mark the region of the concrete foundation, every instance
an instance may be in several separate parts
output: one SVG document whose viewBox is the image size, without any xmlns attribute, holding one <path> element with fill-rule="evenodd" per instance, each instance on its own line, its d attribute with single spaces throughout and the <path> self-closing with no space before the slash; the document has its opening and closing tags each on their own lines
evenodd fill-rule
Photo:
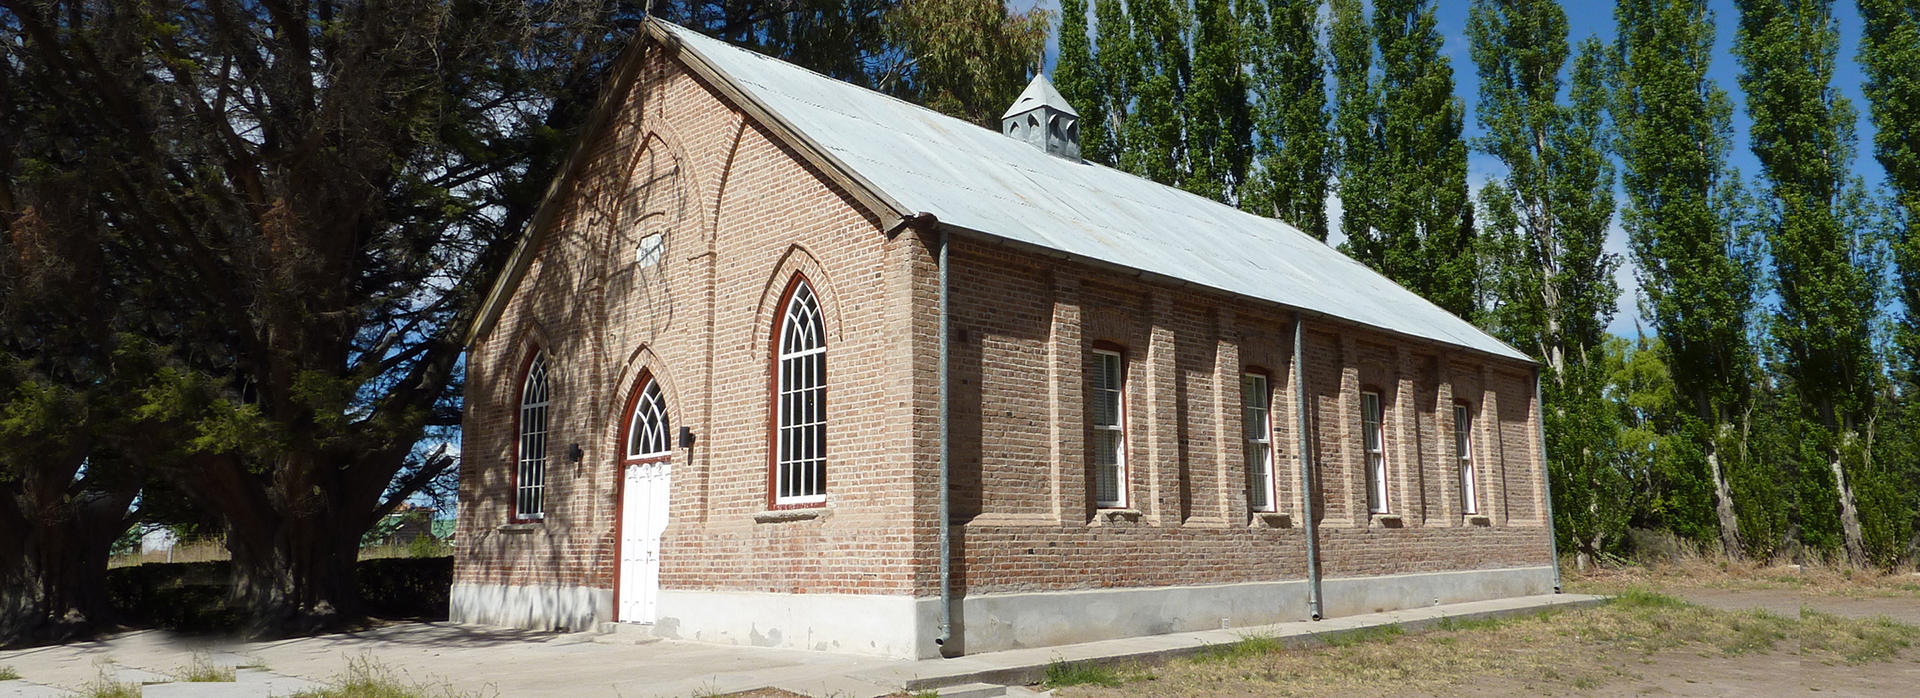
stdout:
<svg viewBox="0 0 1920 698">
<path fill-rule="evenodd" d="M 1260 625 L 1307 619 L 1307 586 L 1304 580 L 1236 584 L 981 595 L 966 597 L 956 615 L 956 625 L 963 631 L 958 651 L 966 654 L 1079 643 L 1108 639 Z"/>
<path fill-rule="evenodd" d="M 449 619 L 454 622 L 545 630 L 581 631 L 593 628 L 599 623 L 613 618 L 613 594 L 611 590 L 586 587 L 483 585 L 475 584 L 453 584 L 450 593 Z"/>
<path fill-rule="evenodd" d="M 1535 567 L 1443 572 L 1351 578 L 1327 578 L 1322 580 L 1324 617 L 1340 617 L 1387 611 L 1492 599 L 1553 594 L 1554 570 L 1549 566 Z"/>
</svg>

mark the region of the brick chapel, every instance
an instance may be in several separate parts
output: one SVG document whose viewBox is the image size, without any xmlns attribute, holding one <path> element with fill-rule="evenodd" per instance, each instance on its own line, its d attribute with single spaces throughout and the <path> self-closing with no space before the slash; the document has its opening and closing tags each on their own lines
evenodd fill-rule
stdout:
<svg viewBox="0 0 1920 698">
<path fill-rule="evenodd" d="M 453 620 L 571 631 L 629 622 L 665 638 L 919 658 L 1352 614 L 1556 591 L 1535 364 L 1520 353 L 1291 226 L 1079 159 L 1077 113 L 1039 77 L 994 132 L 653 19 L 622 58 L 581 142 L 485 303 L 469 345 Z"/>
</svg>

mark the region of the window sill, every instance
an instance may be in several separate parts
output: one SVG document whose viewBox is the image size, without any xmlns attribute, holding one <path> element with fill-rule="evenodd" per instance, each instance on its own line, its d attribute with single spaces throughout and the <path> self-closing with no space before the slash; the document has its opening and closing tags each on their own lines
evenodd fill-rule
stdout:
<svg viewBox="0 0 1920 698">
<path fill-rule="evenodd" d="M 1137 522 L 1142 518 L 1143 514 L 1140 510 L 1128 508 L 1103 508 L 1096 511 L 1094 525 L 1101 525 L 1105 523 L 1112 523 L 1124 520 L 1130 522 Z"/>
<path fill-rule="evenodd" d="M 1263 526 L 1269 528 L 1283 529 L 1292 527 L 1292 518 L 1290 513 L 1282 512 L 1253 512 L 1251 524 L 1254 528 Z"/>
<path fill-rule="evenodd" d="M 500 533 L 518 534 L 529 533 L 539 530 L 543 527 L 542 522 L 534 521 L 532 522 L 521 522 L 505 524 L 497 526 L 496 531 Z"/>
<path fill-rule="evenodd" d="M 825 519 L 831 515 L 831 510 L 824 506 L 812 506 L 803 508 L 767 510 L 755 513 L 753 517 L 756 523 L 777 523 L 817 519 Z"/>
<path fill-rule="evenodd" d="M 1386 513 L 1384 514 L 1371 514 L 1371 521 L 1378 526 L 1388 528 L 1401 528 L 1405 525 L 1402 516 L 1397 514 Z"/>
<path fill-rule="evenodd" d="M 1489 516 L 1482 514 L 1471 514 L 1465 516 L 1465 523 L 1471 526 L 1490 527 L 1491 521 Z"/>
</svg>

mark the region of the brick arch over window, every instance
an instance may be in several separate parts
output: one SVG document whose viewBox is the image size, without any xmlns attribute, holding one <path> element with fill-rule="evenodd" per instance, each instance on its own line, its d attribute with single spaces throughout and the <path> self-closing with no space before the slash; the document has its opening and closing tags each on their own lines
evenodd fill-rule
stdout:
<svg viewBox="0 0 1920 698">
<path fill-rule="evenodd" d="M 631 353 L 622 368 L 618 382 L 617 399 L 610 405 L 607 418 L 602 422 L 610 427 L 605 437 L 609 446 L 608 453 L 615 454 L 614 462 L 625 456 L 624 436 L 627 428 L 626 420 L 632 405 L 649 381 L 659 386 L 669 414 L 674 417 L 676 426 L 689 424 L 679 390 L 673 378 L 671 367 L 648 346 L 642 345 Z"/>
<path fill-rule="evenodd" d="M 842 340 L 841 305 L 838 300 L 835 283 L 815 257 L 803 246 L 796 244 L 790 246 L 766 281 L 756 315 L 756 328 L 770 328 L 785 309 L 784 304 L 796 278 L 803 275 L 819 302 L 828 343 L 836 343 Z M 769 345 L 764 343 L 771 335 L 764 331 L 754 332 L 756 353 L 766 351 Z"/>
</svg>

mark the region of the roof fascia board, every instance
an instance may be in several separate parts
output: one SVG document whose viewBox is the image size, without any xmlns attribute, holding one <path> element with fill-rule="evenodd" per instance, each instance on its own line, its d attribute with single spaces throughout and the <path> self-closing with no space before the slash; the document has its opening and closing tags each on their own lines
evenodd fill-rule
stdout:
<svg viewBox="0 0 1920 698">
<path fill-rule="evenodd" d="M 909 218 L 914 213 L 836 157 L 822 145 L 794 126 L 692 46 L 679 41 L 656 20 L 649 17 L 646 23 L 647 35 L 666 47 L 699 78 L 752 119 L 769 130 L 774 138 L 790 147 L 825 177 L 850 195 L 877 218 Z"/>
<path fill-rule="evenodd" d="M 549 185 L 532 217 L 523 229 L 507 264 L 483 303 L 476 322 L 469 329 L 462 343 L 469 349 L 492 330 L 533 261 L 536 251 L 547 235 L 567 193 L 571 192 L 586 167 L 588 146 L 602 137 L 615 121 L 614 102 L 630 91 L 645 57 L 644 41 L 633 41 L 623 50 L 613 78 L 599 96 L 579 139 L 573 143 L 558 176 Z"/>
<path fill-rule="evenodd" d="M 1023 252 L 1084 265 L 1138 278 L 1146 282 L 1183 289 L 1189 289 L 1211 295 L 1225 296 L 1227 300 L 1278 309 L 1288 313 L 1298 312 L 1305 317 L 1340 325 L 1363 327 L 1370 331 L 1411 341 L 1443 347 L 1445 351 L 1470 353 L 1528 366 L 1537 366 L 1538 362 L 1531 359 L 1506 356 L 1465 345 L 1418 336 L 1338 317 L 1310 309 L 1300 308 L 1191 281 L 984 232 L 939 221 L 935 224 L 955 235 Z M 1514 348 L 1515 355 L 1526 357 L 1525 353 Z"/>
</svg>

